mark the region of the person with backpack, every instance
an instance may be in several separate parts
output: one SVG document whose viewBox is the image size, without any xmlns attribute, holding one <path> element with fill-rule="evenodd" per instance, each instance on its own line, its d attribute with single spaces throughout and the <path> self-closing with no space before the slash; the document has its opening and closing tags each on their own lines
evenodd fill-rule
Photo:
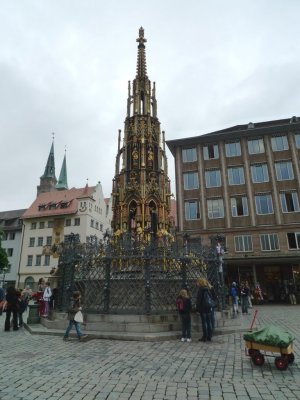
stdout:
<svg viewBox="0 0 300 400">
<path fill-rule="evenodd" d="M 191 319 L 192 303 L 190 298 L 186 289 L 181 289 L 183 290 L 180 290 L 179 294 L 176 300 L 176 305 L 180 316 L 182 329 L 182 334 L 181 341 L 184 342 L 191 342 Z"/>
<path fill-rule="evenodd" d="M 198 278 L 197 282 L 197 286 L 199 287 L 197 295 L 197 299 L 196 310 L 200 315 L 202 326 L 202 330 L 203 336 L 198 340 L 204 342 L 211 341 L 213 332 L 212 323 L 212 315 L 214 303 L 210 291 L 210 285 L 208 281 L 204 278 Z"/>
</svg>

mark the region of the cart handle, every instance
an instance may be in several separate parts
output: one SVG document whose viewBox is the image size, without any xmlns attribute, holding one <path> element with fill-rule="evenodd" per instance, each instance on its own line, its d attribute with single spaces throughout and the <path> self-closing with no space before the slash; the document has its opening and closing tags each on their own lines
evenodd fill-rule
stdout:
<svg viewBox="0 0 300 400">
<path fill-rule="evenodd" d="M 258 310 L 255 310 L 251 325 L 249 330 L 252 331 L 255 320 L 258 312 Z"/>
</svg>

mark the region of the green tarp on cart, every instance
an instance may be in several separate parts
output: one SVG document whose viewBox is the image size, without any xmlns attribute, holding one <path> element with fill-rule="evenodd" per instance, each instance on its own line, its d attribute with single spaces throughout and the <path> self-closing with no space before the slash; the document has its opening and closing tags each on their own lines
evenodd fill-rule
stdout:
<svg viewBox="0 0 300 400">
<path fill-rule="evenodd" d="M 285 331 L 281 328 L 276 326 L 270 325 L 261 330 L 244 334 L 244 340 L 259 343 L 266 345 L 273 346 L 281 348 L 287 348 L 294 339 L 293 335 Z"/>
</svg>

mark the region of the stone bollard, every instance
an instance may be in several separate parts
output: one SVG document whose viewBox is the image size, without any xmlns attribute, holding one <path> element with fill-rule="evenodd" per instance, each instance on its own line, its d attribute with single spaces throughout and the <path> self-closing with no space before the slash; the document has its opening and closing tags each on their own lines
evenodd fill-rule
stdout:
<svg viewBox="0 0 300 400">
<path fill-rule="evenodd" d="M 27 324 L 35 324 L 40 323 L 39 308 L 39 304 L 30 304 L 28 305 L 29 311 L 27 320 Z"/>
</svg>

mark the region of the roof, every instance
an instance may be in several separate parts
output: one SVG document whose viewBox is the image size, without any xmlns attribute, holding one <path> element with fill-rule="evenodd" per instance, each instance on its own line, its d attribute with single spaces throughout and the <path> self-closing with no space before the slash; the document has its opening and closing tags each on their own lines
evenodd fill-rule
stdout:
<svg viewBox="0 0 300 400">
<path fill-rule="evenodd" d="M 39 218 L 49 216 L 58 216 L 68 214 L 73 214 L 77 212 L 78 206 L 78 199 L 87 198 L 93 198 L 92 196 L 95 190 L 95 186 L 87 187 L 82 188 L 72 188 L 68 190 L 64 190 L 56 191 L 52 192 L 40 193 L 36 199 L 32 204 L 25 212 L 22 217 L 24 219 L 35 218 Z"/>
<path fill-rule="evenodd" d="M 300 129 L 300 117 L 294 117 L 290 118 L 254 123 L 250 122 L 247 124 L 238 125 L 227 128 L 209 133 L 204 134 L 192 137 L 172 140 L 165 141 L 173 155 L 175 155 L 175 148 L 179 146 L 185 146 L 194 144 L 200 142 L 209 142 L 217 140 L 224 139 L 228 137 L 239 137 L 249 135 L 253 136 L 266 134 L 287 131 L 291 130 L 291 127 L 295 128 Z"/>
<path fill-rule="evenodd" d="M 0 212 L 0 220 L 7 220 L 20 218 L 24 213 L 27 210 L 25 209 L 19 209 L 17 210 L 13 210 Z"/>
</svg>

